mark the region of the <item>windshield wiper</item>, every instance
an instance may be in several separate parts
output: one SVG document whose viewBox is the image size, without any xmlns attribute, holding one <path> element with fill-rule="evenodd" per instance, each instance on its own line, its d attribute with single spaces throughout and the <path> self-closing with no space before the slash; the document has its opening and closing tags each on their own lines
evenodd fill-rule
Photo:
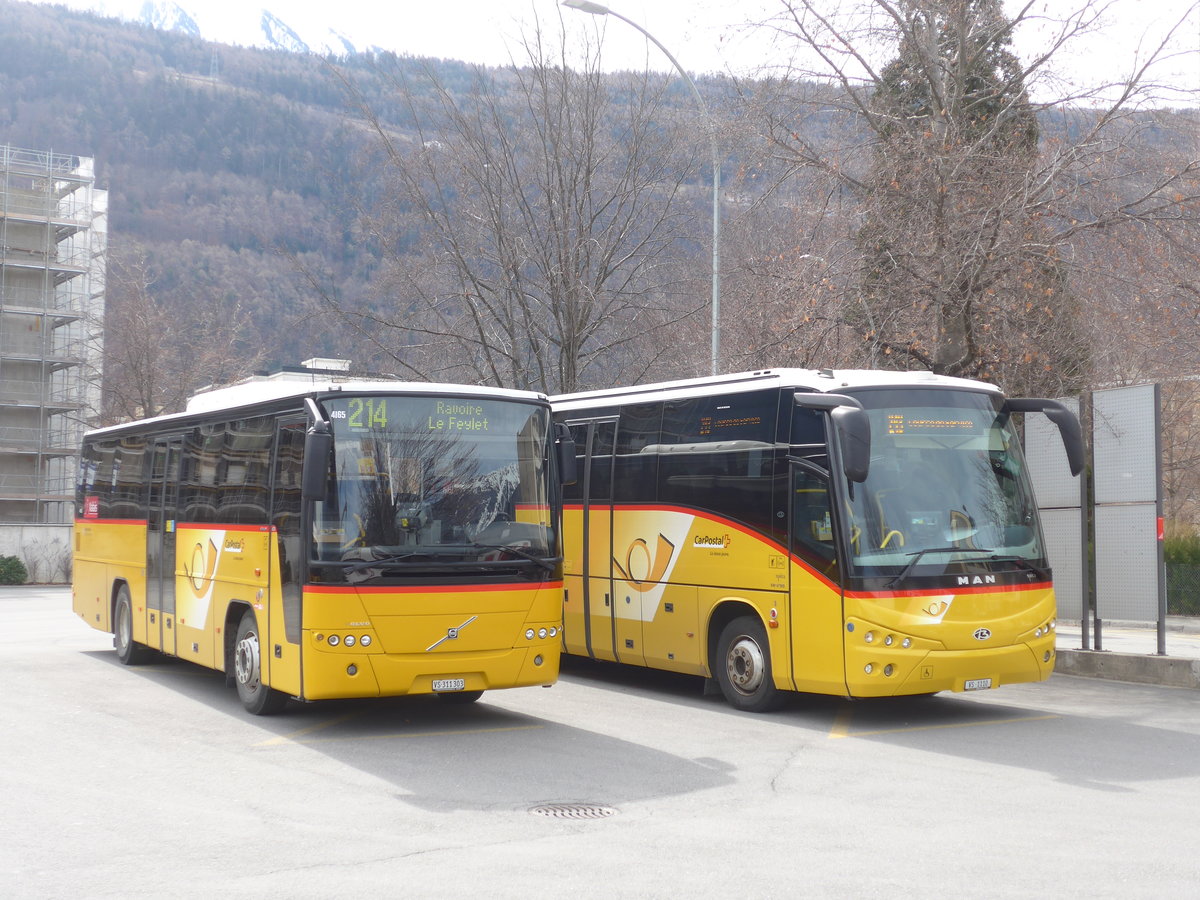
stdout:
<svg viewBox="0 0 1200 900">
<path fill-rule="evenodd" d="M 394 564 L 416 557 L 421 557 L 427 559 L 431 559 L 431 554 L 415 551 L 410 553 L 389 555 L 375 559 L 362 560 L 348 565 L 344 565 L 343 570 L 348 574 L 371 568 L 377 568 Z"/>
<path fill-rule="evenodd" d="M 992 561 L 1003 562 L 1011 562 L 1016 564 L 1020 567 L 1032 572 L 1042 579 L 1047 581 L 1051 580 L 1051 572 L 1047 569 L 1035 565 L 1031 561 L 1024 557 L 1016 555 L 1006 555 L 994 554 L 989 557 Z"/>
<path fill-rule="evenodd" d="M 923 556 L 930 553 L 958 553 L 967 552 L 961 547 L 926 548 L 909 554 L 912 558 L 900 572 L 887 584 L 886 588 L 892 588 L 904 581 L 911 573 Z M 976 552 L 987 554 L 992 551 L 980 549 Z"/>
<path fill-rule="evenodd" d="M 554 571 L 557 563 L 561 561 L 563 557 L 552 557 L 548 558 L 540 557 L 520 547 L 509 545 L 480 543 L 472 541 L 470 545 L 483 549 L 497 550 L 510 553 L 537 564 L 550 572 Z"/>
</svg>

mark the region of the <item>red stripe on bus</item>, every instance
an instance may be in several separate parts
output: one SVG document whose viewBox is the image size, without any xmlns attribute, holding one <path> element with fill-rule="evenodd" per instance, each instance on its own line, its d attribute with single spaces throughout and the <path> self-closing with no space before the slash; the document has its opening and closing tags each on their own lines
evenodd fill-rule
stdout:
<svg viewBox="0 0 1200 900">
<path fill-rule="evenodd" d="M 561 589 L 564 582 L 539 582 L 504 585 L 436 585 L 414 586 L 409 585 L 377 586 L 306 585 L 303 590 L 307 593 L 336 594 L 388 593 L 465 593 L 509 591 L 541 589 Z"/>
<path fill-rule="evenodd" d="M 1034 583 L 1014 585 L 979 585 L 963 586 L 951 585 L 944 588 L 934 588 L 894 591 L 847 591 L 846 596 L 858 599 L 880 599 L 950 595 L 958 596 L 976 594 L 1027 592 L 1038 590 L 1047 590 L 1052 588 L 1052 582 L 1034 582 Z"/>
<path fill-rule="evenodd" d="M 176 522 L 175 527 L 177 531 L 188 530 L 219 531 L 227 531 L 261 533 L 275 533 L 276 527 L 272 525 L 252 525 L 187 522 L 189 523 Z"/>
</svg>

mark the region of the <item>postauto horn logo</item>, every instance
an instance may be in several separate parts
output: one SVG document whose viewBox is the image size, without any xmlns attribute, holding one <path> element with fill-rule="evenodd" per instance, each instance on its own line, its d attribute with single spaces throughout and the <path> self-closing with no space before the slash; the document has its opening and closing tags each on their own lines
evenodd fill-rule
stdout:
<svg viewBox="0 0 1200 900">
<path fill-rule="evenodd" d="M 651 553 L 648 543 L 644 538 L 635 538 L 627 548 L 624 565 L 615 556 L 612 563 L 617 574 L 631 589 L 640 593 L 645 593 L 655 588 L 662 579 L 670 564 L 675 548 L 674 544 L 660 533 L 657 538 L 655 551 Z"/>
</svg>

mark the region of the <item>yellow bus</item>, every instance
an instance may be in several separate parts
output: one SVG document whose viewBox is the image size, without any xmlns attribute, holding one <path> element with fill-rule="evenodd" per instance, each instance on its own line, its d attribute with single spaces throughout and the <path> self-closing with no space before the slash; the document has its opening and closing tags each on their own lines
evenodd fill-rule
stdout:
<svg viewBox="0 0 1200 900">
<path fill-rule="evenodd" d="M 575 453 L 564 428 L 552 426 L 545 395 L 479 387 L 328 379 L 324 382 L 264 381 L 199 394 L 184 412 L 91 431 L 83 438 L 74 538 L 73 608 L 92 628 L 112 632 L 119 661 L 133 665 L 156 651 L 225 672 L 247 710 L 258 715 L 279 711 L 289 697 L 311 700 L 435 693 L 448 702 L 472 702 L 486 689 L 553 684 L 559 667 L 562 584 L 559 475 L 574 466 Z"/>
<path fill-rule="evenodd" d="M 1055 662 L 1055 602 L 1045 545 L 1012 414 L 1042 411 L 1058 424 L 1073 472 L 1083 465 L 1079 421 L 1053 400 L 1008 399 L 990 384 L 919 373 L 783 369 L 551 397 L 555 420 L 569 428 L 578 453 L 578 480 L 564 496 L 564 649 L 572 654 L 714 678 L 731 705 L 750 712 L 771 709 L 787 691 L 866 697 L 977 690 L 1048 678 Z"/>
</svg>

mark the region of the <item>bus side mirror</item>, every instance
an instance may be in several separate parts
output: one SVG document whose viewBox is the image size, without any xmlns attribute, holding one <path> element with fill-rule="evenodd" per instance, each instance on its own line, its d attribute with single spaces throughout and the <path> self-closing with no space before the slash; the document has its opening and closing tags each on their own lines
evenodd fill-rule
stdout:
<svg viewBox="0 0 1200 900">
<path fill-rule="evenodd" d="M 840 450 L 843 472 L 851 482 L 863 482 L 868 478 L 871 447 L 871 429 L 868 414 L 858 400 L 842 394 L 797 392 L 794 396 L 794 404 L 799 407 L 829 410 Z"/>
<path fill-rule="evenodd" d="M 1005 401 L 1005 409 L 1010 412 L 1042 412 L 1058 427 L 1067 456 L 1070 471 L 1073 476 L 1079 475 L 1084 465 L 1084 448 L 1081 427 L 1077 416 L 1059 401 L 1049 399 L 1027 398 L 1010 398 Z"/>
<path fill-rule="evenodd" d="M 577 463 L 577 448 L 568 428 L 563 422 L 555 423 L 555 444 L 560 482 L 564 485 L 572 485 L 576 483 L 578 478 Z"/>
<path fill-rule="evenodd" d="M 314 428 L 306 433 L 305 440 L 301 490 L 303 500 L 324 500 L 326 495 L 329 464 L 333 443 L 332 433 Z"/>
<path fill-rule="evenodd" d="M 871 431 L 869 418 L 865 410 L 861 408 L 842 406 L 833 410 L 831 416 L 841 449 L 843 470 L 847 478 L 853 482 L 865 482 L 868 476 L 871 450 Z"/>
</svg>

